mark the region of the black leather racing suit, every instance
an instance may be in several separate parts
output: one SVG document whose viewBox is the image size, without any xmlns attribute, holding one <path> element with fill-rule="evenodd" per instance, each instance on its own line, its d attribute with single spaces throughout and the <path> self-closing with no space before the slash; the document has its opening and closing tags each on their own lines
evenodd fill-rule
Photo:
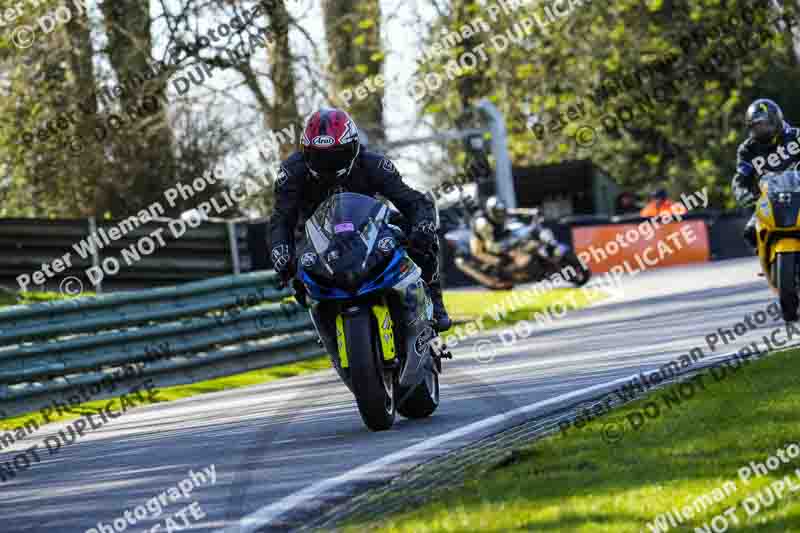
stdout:
<svg viewBox="0 0 800 533">
<path fill-rule="evenodd" d="M 318 206 L 333 194 L 339 192 L 350 192 L 373 196 L 379 194 L 389 200 L 398 208 L 405 219 L 400 225 L 407 236 L 416 228 L 423 227 L 431 234 L 433 245 L 431 250 L 424 251 L 408 249 L 410 257 L 421 268 L 423 278 L 430 288 L 436 314 L 445 313 L 441 298 L 441 286 L 439 278 L 438 251 L 438 237 L 435 233 L 435 206 L 426 196 L 405 184 L 401 176 L 391 161 L 380 154 L 364 150 L 363 145 L 348 177 L 341 186 L 320 181 L 311 176 L 301 153 L 296 152 L 281 164 L 275 185 L 276 206 L 270 225 L 270 244 L 273 262 L 280 261 L 285 257 L 295 258 L 294 231 L 298 224 L 310 218 Z"/>
<path fill-rule="evenodd" d="M 758 183 L 761 177 L 768 172 L 777 172 L 785 170 L 800 161 L 800 128 L 794 128 L 784 121 L 784 127 L 775 142 L 769 144 L 761 143 L 750 137 L 740 144 L 737 150 L 737 169 L 732 181 L 732 191 L 737 202 L 744 207 L 751 207 L 760 194 Z M 744 239 L 752 248 L 756 248 L 755 221 L 754 213 L 744 228 Z"/>
</svg>

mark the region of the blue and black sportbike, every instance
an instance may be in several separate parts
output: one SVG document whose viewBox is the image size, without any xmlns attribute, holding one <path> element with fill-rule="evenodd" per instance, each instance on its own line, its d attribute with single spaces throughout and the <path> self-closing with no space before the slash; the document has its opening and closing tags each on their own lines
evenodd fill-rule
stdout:
<svg viewBox="0 0 800 533">
<path fill-rule="evenodd" d="M 405 252 L 406 238 L 401 228 L 391 222 L 399 214 L 387 205 L 368 196 L 352 193 L 338 193 L 321 204 L 305 226 L 305 241 L 298 255 L 298 276 L 306 293 L 312 319 L 340 377 L 354 395 L 363 421 L 372 430 L 386 430 L 392 426 L 397 412 L 409 419 L 431 416 L 439 404 L 439 379 L 442 358 L 449 356 L 437 337 L 432 326 L 433 307 L 420 269 Z"/>
</svg>

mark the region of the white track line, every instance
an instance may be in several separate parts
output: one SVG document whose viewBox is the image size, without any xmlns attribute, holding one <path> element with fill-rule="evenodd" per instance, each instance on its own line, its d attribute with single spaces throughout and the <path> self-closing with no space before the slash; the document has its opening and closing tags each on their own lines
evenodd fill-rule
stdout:
<svg viewBox="0 0 800 533">
<path fill-rule="evenodd" d="M 626 377 L 588 387 L 524 406 L 480 420 L 458 429 L 445 433 L 351 470 L 338 476 L 316 483 L 242 518 L 238 524 L 218 531 L 218 533 L 250 533 L 268 525 L 277 518 L 294 508 L 317 499 L 320 494 L 332 493 L 336 487 L 362 479 L 395 463 L 402 462 L 442 444 L 507 421 L 519 415 L 568 400 L 583 394 L 628 382 L 640 374 L 636 373 Z"/>
<path fill-rule="evenodd" d="M 647 375 L 662 369 L 659 367 L 600 384 L 594 385 L 524 406 L 477 421 L 461 428 L 445 433 L 351 470 L 343 474 L 314 484 L 242 518 L 238 524 L 218 531 L 217 533 L 251 533 L 260 528 L 270 525 L 275 519 L 297 507 L 317 499 L 321 494 L 334 492 L 337 487 L 365 478 L 375 472 L 425 452 L 441 444 L 510 420 L 519 415 L 568 400 L 593 391 L 611 388 L 615 385 L 629 382 L 643 373 Z M 706 362 L 711 363 L 721 362 L 734 357 L 739 352 L 731 352 L 706 358 Z M 798 347 L 800 344 L 793 344 L 771 352 L 764 352 L 753 359 L 759 359 L 770 353 Z M 696 370 L 706 370 L 710 365 L 701 365 Z"/>
</svg>

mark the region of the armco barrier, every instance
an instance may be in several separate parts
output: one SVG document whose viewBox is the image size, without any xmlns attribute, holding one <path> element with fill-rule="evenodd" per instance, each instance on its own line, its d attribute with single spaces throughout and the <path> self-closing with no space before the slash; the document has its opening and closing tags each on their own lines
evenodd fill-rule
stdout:
<svg viewBox="0 0 800 533">
<path fill-rule="evenodd" d="M 10 416 L 39 409 L 56 401 L 66 405 L 72 397 L 99 399 L 120 395 L 150 379 L 155 387 L 185 384 L 323 355 L 307 312 L 295 303 L 282 303 L 290 292 L 277 289 L 275 272 L 255 272 L 162 288 L 14 307 L 0 311 L 0 394 L 0 416 Z"/>
<path fill-rule="evenodd" d="M 745 242 L 743 238 L 743 234 L 744 228 L 751 215 L 748 211 L 723 213 L 711 221 L 709 230 L 710 234 L 712 259 L 717 260 L 727 259 L 739 257 L 753 257 L 753 252 Z"/>
</svg>

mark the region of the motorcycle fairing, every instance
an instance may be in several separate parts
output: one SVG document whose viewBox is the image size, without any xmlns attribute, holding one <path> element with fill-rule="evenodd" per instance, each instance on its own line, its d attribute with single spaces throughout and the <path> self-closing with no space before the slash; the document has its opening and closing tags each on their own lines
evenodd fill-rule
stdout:
<svg viewBox="0 0 800 533">
<path fill-rule="evenodd" d="M 756 231 L 758 252 L 763 271 L 768 274 L 769 283 L 774 286 L 774 281 L 770 277 L 772 263 L 776 260 L 778 253 L 800 252 L 800 175 L 795 171 L 788 171 L 777 174 L 769 174 L 760 180 L 761 196 L 756 206 Z"/>
<path fill-rule="evenodd" d="M 434 338 L 435 334 L 431 326 L 433 315 L 433 306 L 425 284 L 422 278 L 418 277 L 413 283 L 403 283 L 404 287 L 397 286 L 393 289 L 402 297 L 403 303 L 404 321 L 406 325 L 404 349 L 406 356 L 406 363 L 400 376 L 399 382 L 401 386 L 410 387 L 420 383 L 431 369 L 436 367 L 433 363 L 433 349 L 429 341 Z"/>
<path fill-rule="evenodd" d="M 387 206 L 370 197 L 351 193 L 342 193 L 333 196 L 320 207 L 306 224 L 306 245 L 298 269 L 299 277 L 304 284 L 311 301 L 310 314 L 337 371 L 344 382 L 352 390 L 349 374 L 350 356 L 347 351 L 348 312 L 371 313 L 376 323 L 384 362 L 400 357 L 403 363 L 398 382 L 402 387 L 412 387 L 422 382 L 431 368 L 435 368 L 430 340 L 436 335 L 430 325 L 433 317 L 433 306 L 421 277 L 422 271 L 396 242 L 401 233 L 399 229 L 389 223 L 390 211 Z M 343 286 L 337 286 L 337 279 Z"/>
<path fill-rule="evenodd" d="M 388 361 L 395 358 L 395 349 L 394 326 L 388 305 L 372 305 L 372 311 L 377 321 L 383 357 L 384 360 Z"/>
<path fill-rule="evenodd" d="M 371 306 L 371 310 L 377 321 L 380 338 L 383 357 L 384 361 L 389 361 L 395 358 L 396 350 L 395 350 L 394 327 L 388 306 L 379 304 Z M 339 366 L 343 369 L 349 368 L 349 361 L 347 353 L 347 345 L 344 327 L 344 320 L 342 314 L 337 314 L 336 319 L 336 339 L 337 351 L 339 359 Z"/>
<path fill-rule="evenodd" d="M 305 270 L 301 269 L 300 276 L 311 298 L 315 300 L 349 299 L 383 289 L 389 289 L 401 282 L 403 278 L 408 276 L 410 268 L 408 262 L 413 263 L 402 249 L 396 248 L 391 260 L 381 274 L 360 287 L 355 293 L 348 292 L 337 287 L 326 287 L 311 278 Z"/>
</svg>

